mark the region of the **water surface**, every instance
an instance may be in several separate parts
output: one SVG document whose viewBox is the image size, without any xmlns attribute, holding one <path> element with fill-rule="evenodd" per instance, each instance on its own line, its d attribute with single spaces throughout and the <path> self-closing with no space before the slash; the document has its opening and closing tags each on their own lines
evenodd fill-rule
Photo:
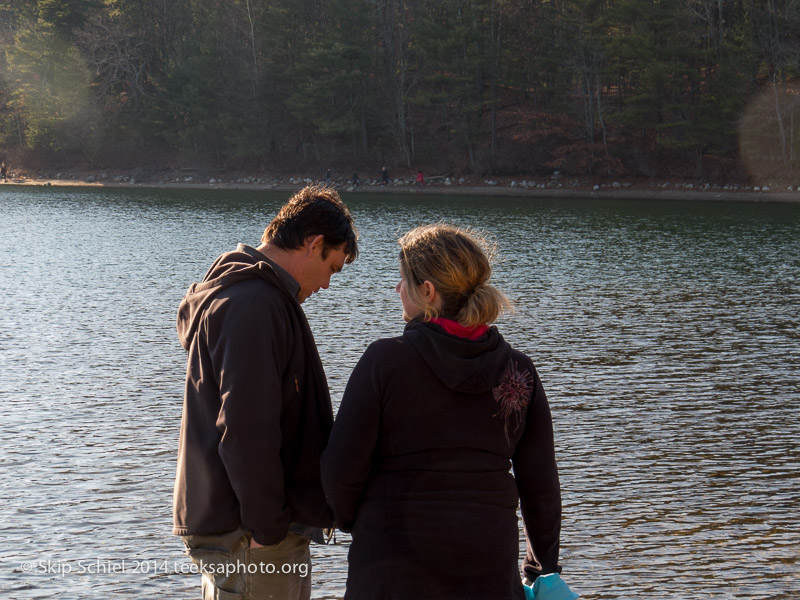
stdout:
<svg viewBox="0 0 800 600">
<path fill-rule="evenodd" d="M 397 294 L 396 238 L 413 225 L 442 220 L 482 228 L 497 244 L 496 283 L 514 299 L 517 311 L 497 323 L 503 335 L 536 362 L 553 409 L 564 501 L 562 556 L 565 578 L 584 598 L 783 599 L 800 597 L 800 415 L 800 205 L 740 204 L 357 194 L 346 198 L 362 233 L 361 258 L 305 304 L 337 404 L 356 359 L 374 338 L 400 334 L 403 325 Z M 214 257 L 241 242 L 257 244 L 264 227 L 288 194 L 238 191 L 0 188 L 0 292 L 0 412 L 3 428 L 0 446 L 0 590 L 8 598 L 195 598 L 200 590 L 178 539 L 171 536 L 171 500 L 186 358 L 174 332 L 175 310 L 187 286 L 202 277 Z M 337 546 L 314 547 L 314 598 L 340 598 L 344 590 L 348 536 L 339 534 Z"/>
</svg>

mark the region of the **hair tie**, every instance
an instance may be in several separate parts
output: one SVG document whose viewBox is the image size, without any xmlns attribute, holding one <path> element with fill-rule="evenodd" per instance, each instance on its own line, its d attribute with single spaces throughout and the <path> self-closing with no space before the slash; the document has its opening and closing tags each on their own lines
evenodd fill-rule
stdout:
<svg viewBox="0 0 800 600">
<path fill-rule="evenodd" d="M 470 297 L 476 292 L 478 288 L 484 285 L 484 283 L 482 282 L 477 284 L 463 294 L 467 297 Z"/>
</svg>

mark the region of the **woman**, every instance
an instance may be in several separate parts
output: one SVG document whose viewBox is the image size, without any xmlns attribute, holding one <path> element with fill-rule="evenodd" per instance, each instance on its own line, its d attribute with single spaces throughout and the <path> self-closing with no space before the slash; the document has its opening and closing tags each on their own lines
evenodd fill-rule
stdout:
<svg viewBox="0 0 800 600">
<path fill-rule="evenodd" d="M 352 532 L 346 598 L 449 599 L 525 599 L 520 576 L 517 507 L 520 501 L 528 541 L 523 570 L 528 580 L 557 571 L 561 511 L 560 488 L 555 460 L 551 418 L 546 396 L 530 358 L 508 346 L 492 323 L 509 301 L 488 282 L 492 267 L 478 240 L 466 231 L 445 224 L 415 228 L 400 239 L 400 281 L 397 286 L 407 324 L 402 336 L 371 343 L 350 377 L 322 463 L 323 486 L 340 530 Z"/>
</svg>

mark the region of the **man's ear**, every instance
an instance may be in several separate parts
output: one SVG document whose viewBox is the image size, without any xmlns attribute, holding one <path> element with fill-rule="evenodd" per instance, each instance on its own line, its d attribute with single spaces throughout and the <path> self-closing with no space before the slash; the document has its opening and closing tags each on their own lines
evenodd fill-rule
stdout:
<svg viewBox="0 0 800 600">
<path fill-rule="evenodd" d="M 320 234 L 315 236 L 311 235 L 307 236 L 304 246 L 305 254 L 309 257 L 318 251 L 321 251 L 324 246 L 324 235 Z"/>
</svg>

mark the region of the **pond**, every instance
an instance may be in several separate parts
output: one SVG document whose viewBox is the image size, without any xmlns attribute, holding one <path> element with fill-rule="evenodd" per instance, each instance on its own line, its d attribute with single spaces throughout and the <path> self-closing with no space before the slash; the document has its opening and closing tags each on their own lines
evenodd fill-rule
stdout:
<svg viewBox="0 0 800 600">
<path fill-rule="evenodd" d="M 397 293 L 397 237 L 415 224 L 444 221 L 480 229 L 497 244 L 496 284 L 514 300 L 516 310 L 497 323 L 507 340 L 534 359 L 552 405 L 564 504 L 561 560 L 566 581 L 585 598 L 784 599 L 800 597 L 800 253 L 800 205 L 579 199 L 360 194 L 344 195 L 361 232 L 361 257 L 304 305 L 316 337 L 336 408 L 354 364 L 372 339 L 400 334 L 403 325 Z M 171 503 L 186 357 L 175 336 L 175 311 L 188 285 L 201 278 L 214 258 L 241 242 L 256 245 L 265 226 L 289 194 L 235 191 L 1 187 L 0 192 L 0 287 L 4 304 L 0 313 L 0 471 L 5 482 L 0 494 L 0 590 L 7 598 L 193 598 L 199 596 L 199 577 L 192 573 L 179 539 L 171 536 Z M 314 546 L 314 598 L 341 598 L 344 591 L 348 537 L 339 533 L 336 546 Z"/>
</svg>

